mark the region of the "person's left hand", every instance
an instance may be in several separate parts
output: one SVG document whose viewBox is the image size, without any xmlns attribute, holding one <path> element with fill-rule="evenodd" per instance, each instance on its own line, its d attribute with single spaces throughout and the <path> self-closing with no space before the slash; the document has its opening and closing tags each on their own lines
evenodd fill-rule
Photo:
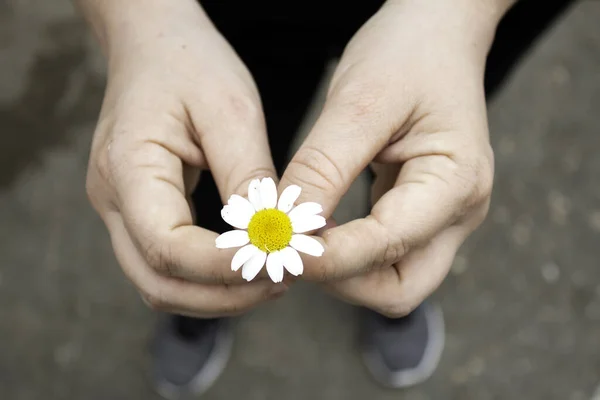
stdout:
<svg viewBox="0 0 600 400">
<path fill-rule="evenodd" d="M 321 237 L 326 251 L 320 258 L 305 259 L 304 278 L 321 281 L 336 295 L 351 303 L 368 307 L 390 317 L 400 317 L 414 309 L 438 286 L 446 275 L 458 249 L 466 238 L 483 220 L 487 212 L 493 177 L 493 155 L 489 143 L 483 80 L 485 60 L 501 10 L 490 11 L 473 0 L 426 2 L 410 1 L 388 2 L 355 36 L 348 46 L 333 77 L 323 111 L 309 135 L 292 159 L 281 180 L 280 191 L 290 184 L 300 185 L 303 189 L 301 201 L 314 201 L 323 205 L 324 217 L 330 217 L 351 183 L 371 163 L 377 176 L 372 191 L 374 205 L 369 216 L 326 230 Z"/>
</svg>

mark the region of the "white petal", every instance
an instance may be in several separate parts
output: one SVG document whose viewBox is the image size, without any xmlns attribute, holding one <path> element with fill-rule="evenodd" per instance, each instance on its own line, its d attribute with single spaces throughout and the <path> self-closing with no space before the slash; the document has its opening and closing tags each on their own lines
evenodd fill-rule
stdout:
<svg viewBox="0 0 600 400">
<path fill-rule="evenodd" d="M 321 213 L 323 210 L 321 205 L 315 202 L 306 202 L 300 204 L 290 211 L 288 215 L 292 220 L 297 219 L 301 219 Z"/>
<path fill-rule="evenodd" d="M 309 236 L 301 234 L 296 234 L 291 237 L 290 246 L 299 251 L 313 256 L 320 256 L 324 253 L 324 249 L 320 242 L 313 238 Z"/>
<path fill-rule="evenodd" d="M 245 210 L 234 205 L 225 205 L 221 211 L 221 215 L 224 221 L 230 225 L 239 229 L 246 229 L 251 218 L 253 214 L 248 214 Z"/>
<path fill-rule="evenodd" d="M 238 247 L 246 245 L 249 241 L 248 232 L 241 230 L 232 230 L 222 234 L 216 238 L 216 247 L 222 249 L 229 248 Z"/>
<path fill-rule="evenodd" d="M 301 192 L 301 188 L 296 185 L 290 185 L 284 189 L 279 199 L 277 206 L 278 209 L 283 212 L 286 213 L 292 209 L 294 203 L 298 198 Z"/>
<path fill-rule="evenodd" d="M 277 191 L 275 183 L 272 178 L 263 178 L 260 185 L 260 198 L 262 206 L 267 209 L 271 208 L 275 208 L 277 204 Z"/>
<path fill-rule="evenodd" d="M 303 272 L 303 263 L 301 258 L 298 252 L 294 248 L 290 247 L 286 247 L 280 251 L 283 259 L 283 264 L 286 269 L 290 273 L 295 276 L 300 276 Z"/>
<path fill-rule="evenodd" d="M 253 206 L 249 200 L 239 195 L 233 194 L 228 200 L 228 204 L 234 208 L 238 211 L 238 210 L 246 215 L 252 216 L 256 212 Z"/>
<path fill-rule="evenodd" d="M 267 255 L 264 251 L 259 251 L 243 265 L 242 272 L 242 276 L 245 280 L 250 281 L 256 277 L 264 265 L 266 260 Z"/>
<path fill-rule="evenodd" d="M 294 233 L 302 233 L 315 230 L 320 228 L 326 225 L 326 221 L 325 218 L 319 215 L 313 215 L 302 219 L 294 219 L 290 222 L 292 222 L 292 228 Z"/>
<path fill-rule="evenodd" d="M 249 244 L 239 249 L 235 254 L 232 259 L 231 263 L 231 267 L 232 271 L 236 271 L 251 258 L 255 255 L 261 251 L 255 245 Z"/>
<path fill-rule="evenodd" d="M 248 196 L 249 200 L 253 206 L 256 211 L 263 209 L 260 196 L 260 179 L 255 179 L 250 182 L 248 190 Z"/>
<path fill-rule="evenodd" d="M 279 252 L 273 252 L 268 255 L 266 262 L 267 271 L 271 279 L 274 283 L 278 283 L 283 281 L 284 270 L 283 269 L 283 255 Z"/>
</svg>

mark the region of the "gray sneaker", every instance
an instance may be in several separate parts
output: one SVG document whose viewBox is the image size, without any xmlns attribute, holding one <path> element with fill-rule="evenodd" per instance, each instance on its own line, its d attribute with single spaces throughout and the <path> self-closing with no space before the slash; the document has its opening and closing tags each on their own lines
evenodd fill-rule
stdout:
<svg viewBox="0 0 600 400">
<path fill-rule="evenodd" d="M 395 388 L 404 388 L 421 383 L 429 378 L 437 367 L 443 351 L 445 337 L 443 316 L 440 308 L 428 303 L 424 303 L 407 316 L 399 319 L 389 319 L 374 312 L 365 310 L 362 321 L 360 342 L 363 360 L 366 366 L 375 379 L 384 386 Z"/>
<path fill-rule="evenodd" d="M 177 316 L 167 315 L 160 320 L 152 351 L 154 365 L 152 378 L 157 392 L 167 400 L 184 399 L 200 396 L 214 383 L 224 370 L 231 353 L 233 338 L 232 325 L 229 319 L 211 319 L 201 320 Z"/>
</svg>

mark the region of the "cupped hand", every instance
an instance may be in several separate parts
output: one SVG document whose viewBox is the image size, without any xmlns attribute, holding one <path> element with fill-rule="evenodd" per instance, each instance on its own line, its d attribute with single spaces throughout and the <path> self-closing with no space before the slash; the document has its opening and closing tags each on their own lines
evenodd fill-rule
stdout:
<svg viewBox="0 0 600 400">
<path fill-rule="evenodd" d="M 388 316 L 397 317 L 407 314 L 425 299 L 443 281 L 458 249 L 466 238 L 483 220 L 487 212 L 493 180 L 493 154 L 489 143 L 483 80 L 485 59 L 500 12 L 471 0 L 433 2 L 407 1 L 389 1 L 355 36 L 347 47 L 332 79 L 324 108 L 314 127 L 291 161 L 280 182 L 280 190 L 291 184 L 300 185 L 303 189 L 301 201 L 316 201 L 323 205 L 325 217 L 330 217 L 341 198 L 361 171 L 371 165 L 377 177 L 372 188 L 373 208 L 368 216 L 327 230 L 321 235 L 326 252 L 319 258 L 306 259 L 304 277 L 322 282 L 334 294 L 351 303 L 368 307 Z"/>
<path fill-rule="evenodd" d="M 179 1 L 151 0 L 142 8 L 138 2 L 118 2 L 119 11 L 113 13 L 104 39 L 109 68 L 108 85 L 90 156 L 87 188 L 90 200 L 108 227 L 116 256 L 126 275 L 138 288 L 146 302 L 159 310 L 194 316 L 208 317 L 238 314 L 283 292 L 287 286 L 260 279 L 247 283 L 229 268 L 234 250 L 216 249 L 215 241 L 217 233 L 195 226 L 189 199 L 202 169 L 210 168 L 224 202 L 234 193 L 244 195 L 251 179 L 265 176 L 276 177 L 269 149 L 259 96 L 250 74 L 195 1 Z M 196 210 L 197 213 L 213 212 L 218 214 L 219 210 Z"/>
</svg>

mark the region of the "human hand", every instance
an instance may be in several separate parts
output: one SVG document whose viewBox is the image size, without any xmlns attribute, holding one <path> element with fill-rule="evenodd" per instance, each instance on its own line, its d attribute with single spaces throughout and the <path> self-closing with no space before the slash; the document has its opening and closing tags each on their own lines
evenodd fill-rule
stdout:
<svg viewBox="0 0 600 400">
<path fill-rule="evenodd" d="M 82 5 L 97 32 L 109 62 L 108 86 L 92 146 L 87 182 L 89 198 L 109 230 L 115 253 L 125 273 L 151 306 L 162 311 L 202 317 L 221 316 L 240 313 L 283 292 L 287 286 L 260 279 L 247 283 L 229 268 L 234 251 L 215 248 L 216 233 L 194 226 L 192 211 L 187 199 L 196 185 L 201 169 L 210 168 L 224 201 L 235 193 L 244 195 L 250 180 L 258 176 L 276 177 L 270 154 L 259 96 L 250 74 L 195 1 L 146 0 L 90 2 L 104 5 L 102 10 L 87 3 Z"/>
<path fill-rule="evenodd" d="M 353 181 L 371 163 L 377 176 L 372 189 L 373 207 L 369 216 L 326 230 L 321 237 L 326 251 L 321 258 L 305 260 L 304 278 L 321 281 L 334 294 L 351 303 L 368 307 L 390 317 L 404 316 L 421 303 L 441 282 L 448 272 L 456 252 L 468 235 L 483 221 L 488 209 L 493 177 L 493 154 L 489 144 L 483 78 L 486 55 L 492 41 L 495 26 L 506 9 L 499 2 L 474 0 L 424 2 L 416 1 L 389 2 L 351 39 L 332 79 L 324 108 L 314 127 L 291 161 L 281 179 L 280 190 L 291 184 L 303 186 L 301 201 L 314 201 L 323 205 L 323 215 L 329 218 Z"/>
</svg>

